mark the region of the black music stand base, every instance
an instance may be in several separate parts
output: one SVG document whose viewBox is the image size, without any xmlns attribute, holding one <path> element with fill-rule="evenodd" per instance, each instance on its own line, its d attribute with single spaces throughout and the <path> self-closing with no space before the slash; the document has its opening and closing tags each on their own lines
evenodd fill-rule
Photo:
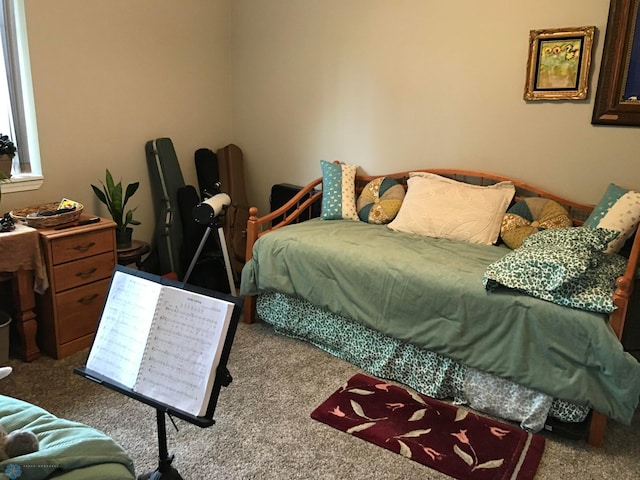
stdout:
<svg viewBox="0 0 640 480">
<path fill-rule="evenodd" d="M 165 412 L 160 409 L 156 409 L 157 417 L 159 456 L 159 464 L 158 469 L 153 472 L 146 473 L 138 477 L 138 480 L 183 480 L 183 479 L 178 472 L 171 464 L 174 458 L 174 455 L 169 455 L 167 447 L 166 430 Z"/>
</svg>

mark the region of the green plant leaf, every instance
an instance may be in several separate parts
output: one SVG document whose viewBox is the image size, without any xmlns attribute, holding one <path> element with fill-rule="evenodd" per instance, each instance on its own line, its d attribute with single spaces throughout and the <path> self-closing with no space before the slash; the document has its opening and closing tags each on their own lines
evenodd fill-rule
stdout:
<svg viewBox="0 0 640 480">
<path fill-rule="evenodd" d="M 137 208 L 136 207 L 125 212 L 125 206 L 127 202 L 131 197 L 139 188 L 139 182 L 134 182 L 128 185 L 123 198 L 123 187 L 121 179 L 116 184 L 109 169 L 105 169 L 105 179 L 102 190 L 92 184 L 91 186 L 96 196 L 102 203 L 106 205 L 112 218 L 116 224 L 118 229 L 123 230 L 129 225 L 140 225 L 139 221 L 133 219 L 133 214 Z"/>
<path fill-rule="evenodd" d="M 139 186 L 139 182 L 134 182 L 136 183 L 132 183 L 127 186 L 125 195 L 123 203 L 123 208 L 127 203 L 129 199 L 137 190 Z"/>
<path fill-rule="evenodd" d="M 91 186 L 94 192 L 94 193 L 101 202 L 106 205 L 109 206 L 107 199 L 104 192 L 94 185 L 92 184 Z"/>
</svg>

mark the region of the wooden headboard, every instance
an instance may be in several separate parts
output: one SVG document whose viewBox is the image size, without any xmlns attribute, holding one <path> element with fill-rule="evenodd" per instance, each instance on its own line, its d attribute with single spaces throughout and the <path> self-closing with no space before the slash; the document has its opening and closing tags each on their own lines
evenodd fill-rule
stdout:
<svg viewBox="0 0 640 480">
<path fill-rule="evenodd" d="M 575 226 L 582 225 L 593 210 L 594 205 L 579 203 L 556 195 L 528 183 L 503 176 L 490 173 L 469 170 L 451 169 L 415 169 L 410 172 L 425 172 L 432 173 L 473 185 L 485 186 L 504 181 L 510 181 L 514 184 L 516 191 L 513 203 L 523 198 L 532 197 L 542 197 L 552 199 L 565 207 Z M 259 217 L 257 208 L 251 207 L 249 213 L 250 217 L 247 232 L 248 239 L 255 235 L 254 240 L 268 231 L 311 217 L 311 205 L 322 200 L 322 178 L 317 178 L 305 186 L 288 202 L 277 210 Z M 372 176 L 368 175 L 356 175 L 356 193 L 360 193 L 367 183 L 379 177 L 392 177 L 406 187 L 410 171 Z M 272 225 L 272 221 L 282 215 L 280 222 Z M 247 260 L 251 256 L 248 241 Z"/>
</svg>

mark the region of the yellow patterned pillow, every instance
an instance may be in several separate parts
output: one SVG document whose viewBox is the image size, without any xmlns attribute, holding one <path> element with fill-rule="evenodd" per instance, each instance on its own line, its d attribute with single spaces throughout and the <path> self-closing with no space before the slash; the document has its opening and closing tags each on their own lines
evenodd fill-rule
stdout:
<svg viewBox="0 0 640 480">
<path fill-rule="evenodd" d="M 357 209 L 360 220 L 373 224 L 386 224 L 392 221 L 395 217 L 399 210 L 405 195 L 404 187 L 394 179 L 389 177 L 379 177 L 369 182 L 362 191 L 357 201 Z"/>
<path fill-rule="evenodd" d="M 530 197 L 522 200 L 518 202 L 509 209 L 503 218 L 501 230 L 501 237 L 503 241 L 509 248 L 514 249 L 519 248 L 525 238 L 539 231 L 553 228 L 570 227 L 574 225 L 566 209 L 561 205 L 553 200 L 539 197 Z"/>
</svg>

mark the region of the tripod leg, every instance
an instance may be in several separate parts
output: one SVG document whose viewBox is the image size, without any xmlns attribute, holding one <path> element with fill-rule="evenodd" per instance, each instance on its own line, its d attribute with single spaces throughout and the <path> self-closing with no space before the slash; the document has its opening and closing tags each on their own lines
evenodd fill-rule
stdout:
<svg viewBox="0 0 640 480">
<path fill-rule="evenodd" d="M 237 296 L 233 274 L 231 267 L 228 251 L 224 233 L 223 227 L 219 227 L 218 232 L 221 248 L 222 248 L 225 265 L 225 268 L 230 289 L 230 291 L 233 296 Z"/>
<path fill-rule="evenodd" d="M 206 230 L 200 243 L 196 251 L 189 267 L 182 281 L 186 284 L 190 276 L 204 247 L 209 235 L 211 231 L 210 225 Z"/>
</svg>

